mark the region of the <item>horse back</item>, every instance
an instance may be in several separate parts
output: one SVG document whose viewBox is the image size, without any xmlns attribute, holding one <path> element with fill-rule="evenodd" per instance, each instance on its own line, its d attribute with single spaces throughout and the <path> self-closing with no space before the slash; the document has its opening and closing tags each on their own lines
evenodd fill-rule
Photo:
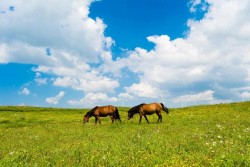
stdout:
<svg viewBox="0 0 250 167">
<path fill-rule="evenodd" d="M 102 106 L 97 108 L 96 113 L 97 115 L 102 116 L 107 116 L 114 113 L 116 110 L 117 109 L 113 106 L 109 105 L 107 106 Z"/>
<path fill-rule="evenodd" d="M 156 112 L 156 111 L 160 111 L 161 109 L 162 108 L 160 103 L 152 103 L 148 104 L 144 104 L 142 107 L 143 112 L 146 114 L 151 114 L 152 112 L 152 114 Z"/>
</svg>

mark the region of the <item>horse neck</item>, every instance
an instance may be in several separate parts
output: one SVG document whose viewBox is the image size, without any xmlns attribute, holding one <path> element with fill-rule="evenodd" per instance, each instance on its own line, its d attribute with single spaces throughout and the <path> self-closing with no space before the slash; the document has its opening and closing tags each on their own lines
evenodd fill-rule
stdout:
<svg viewBox="0 0 250 167">
<path fill-rule="evenodd" d="M 145 104 L 146 103 L 141 103 L 143 104 L 138 105 L 138 106 L 137 110 L 139 114 L 140 110 L 143 110 L 143 108 Z"/>
<path fill-rule="evenodd" d="M 89 118 L 93 116 L 93 114 L 89 113 L 84 116 Z"/>
<path fill-rule="evenodd" d="M 133 115 L 139 113 L 141 106 L 142 105 L 139 105 L 135 107 L 132 111 L 132 113 Z"/>
<path fill-rule="evenodd" d="M 86 113 L 85 117 L 89 117 L 89 118 L 93 116 L 93 112 L 95 111 L 91 110 L 90 111 Z"/>
</svg>

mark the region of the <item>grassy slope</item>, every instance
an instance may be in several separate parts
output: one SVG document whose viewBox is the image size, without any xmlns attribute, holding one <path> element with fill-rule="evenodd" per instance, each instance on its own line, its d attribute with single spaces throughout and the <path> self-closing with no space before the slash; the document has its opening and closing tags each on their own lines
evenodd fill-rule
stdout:
<svg viewBox="0 0 250 167">
<path fill-rule="evenodd" d="M 102 125 L 94 126 L 94 118 L 91 118 L 89 123 L 85 125 L 81 124 L 83 115 L 88 110 L 72 109 L 40 108 L 34 107 L 0 107 L 0 166 L 16 166 L 20 165 L 35 166 L 103 166 L 212 166 L 250 166 L 250 102 L 238 103 L 215 105 L 190 107 L 179 109 L 171 109 L 169 115 L 163 114 L 163 123 L 155 123 L 157 119 L 156 115 L 148 116 L 149 120 L 152 124 L 147 124 L 143 117 L 142 124 L 138 125 L 139 116 L 135 116 L 133 120 L 127 121 L 126 118 L 128 108 L 118 108 L 122 119 L 122 123 L 117 122 L 112 125 L 109 118 L 102 118 Z"/>
</svg>

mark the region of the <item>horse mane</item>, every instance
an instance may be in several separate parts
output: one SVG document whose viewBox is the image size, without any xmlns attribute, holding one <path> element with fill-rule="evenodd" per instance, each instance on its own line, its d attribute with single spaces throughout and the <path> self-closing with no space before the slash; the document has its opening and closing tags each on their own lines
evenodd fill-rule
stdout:
<svg viewBox="0 0 250 167">
<path fill-rule="evenodd" d="M 138 105 L 131 108 L 128 112 L 133 114 L 138 113 L 139 113 L 140 109 L 144 104 L 145 106 L 145 103 L 142 103 Z"/>
<path fill-rule="evenodd" d="M 92 113 L 99 107 L 97 106 L 93 108 L 84 115 L 86 116 L 92 116 Z"/>
<path fill-rule="evenodd" d="M 141 107 L 147 103 L 142 103 L 138 105 L 140 106 Z"/>
</svg>

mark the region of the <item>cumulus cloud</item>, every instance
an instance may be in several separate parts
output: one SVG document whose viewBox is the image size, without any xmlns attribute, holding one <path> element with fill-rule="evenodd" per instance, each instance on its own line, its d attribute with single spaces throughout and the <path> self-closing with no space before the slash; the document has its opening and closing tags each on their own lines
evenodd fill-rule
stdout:
<svg viewBox="0 0 250 167">
<path fill-rule="evenodd" d="M 241 87 L 239 88 L 235 88 L 230 91 L 236 92 L 234 93 L 239 96 L 243 101 L 248 100 L 250 99 L 250 87 Z"/>
<path fill-rule="evenodd" d="M 208 3 L 204 0 L 192 0 L 189 2 L 190 8 L 190 12 L 195 13 L 198 11 L 196 10 L 206 11 L 208 8 Z"/>
<path fill-rule="evenodd" d="M 54 80 L 54 85 L 64 87 L 70 87 L 76 90 L 81 90 L 85 92 L 112 92 L 113 89 L 119 86 L 119 82 L 115 80 L 113 80 L 107 77 L 102 76 L 98 76 L 94 74 L 90 75 L 87 75 L 83 77 L 80 78 L 76 77 L 59 77 Z"/>
<path fill-rule="evenodd" d="M 35 78 L 35 82 L 39 85 L 47 84 L 48 79 L 46 78 Z"/>
<path fill-rule="evenodd" d="M 185 95 L 180 96 L 174 99 L 174 102 L 177 103 L 185 101 L 186 102 L 192 102 L 207 101 L 211 101 L 215 100 L 213 96 L 214 91 L 208 90 L 207 91 L 201 92 L 197 94 L 193 94 Z"/>
<path fill-rule="evenodd" d="M 125 89 L 128 94 L 126 97 L 125 94 L 122 94 L 119 96 L 123 97 L 130 98 L 131 95 L 141 97 L 156 98 L 160 93 L 159 94 L 160 90 L 158 88 L 154 87 L 149 84 L 145 83 L 141 83 L 137 84 L 133 84 L 132 86 L 128 87 L 125 88 Z"/>
<path fill-rule="evenodd" d="M 248 92 L 246 91 L 241 93 L 241 97 L 243 98 L 243 102 L 245 100 L 249 100 L 250 98 L 250 91 Z"/>
<path fill-rule="evenodd" d="M 46 98 L 46 100 L 45 101 L 50 104 L 54 104 L 54 105 L 58 104 L 59 101 L 64 97 L 65 93 L 64 91 L 60 91 L 59 94 L 53 97 Z"/>
<path fill-rule="evenodd" d="M 115 97 L 110 97 L 106 94 L 102 93 L 89 93 L 87 94 L 86 95 L 86 96 L 79 100 L 69 100 L 68 103 L 72 105 L 79 105 L 90 106 L 94 104 L 105 105 L 107 105 L 107 102 L 111 103 L 116 102 L 119 100 Z"/>
<path fill-rule="evenodd" d="M 193 0 L 189 2 L 190 12 L 205 11 L 204 17 L 199 20 L 191 19 L 187 21 L 188 29 L 185 37 L 171 40 L 168 35 L 161 35 L 153 34 L 146 39 L 155 45 L 153 49 L 147 50 L 138 46 L 135 50 L 127 51 L 127 57 L 117 58 L 114 62 L 112 58 L 111 47 L 114 43 L 111 37 L 106 37 L 104 33 L 106 26 L 100 18 L 93 19 L 89 17 L 89 7 L 93 0 L 62 1 L 58 0 L 45 1 L 41 2 L 37 0 L 28 3 L 24 0 L 14 1 L 3 0 L 0 11 L 6 11 L 0 15 L 0 63 L 14 62 L 38 65 L 32 70 L 37 73 L 54 75 L 51 80 L 54 86 L 67 87 L 84 92 L 85 96 L 79 100 L 71 100 L 68 104 L 85 104 L 91 100 L 99 103 L 103 101 L 116 102 L 120 99 L 148 98 L 153 99 L 159 98 L 159 94 L 167 95 L 177 102 L 184 98 L 192 101 L 202 99 L 206 101 L 228 101 L 249 96 L 249 90 L 240 89 L 249 86 L 250 76 L 250 9 L 250 0 Z M 123 91 L 114 97 L 110 97 L 122 84 L 118 82 L 124 75 L 124 71 L 128 71 L 139 79 L 130 81 L 130 85 L 125 85 Z M 48 79 L 37 76 L 35 81 L 39 84 L 46 84 Z M 53 98 L 47 98 L 50 103 L 54 104 L 59 101 Z M 10 5 L 15 10 L 9 11 Z M 94 63 L 95 67 L 90 64 Z"/>
<path fill-rule="evenodd" d="M 120 93 L 118 96 L 121 102 L 122 101 L 126 100 L 130 100 L 134 99 L 134 96 L 128 93 Z"/>
<path fill-rule="evenodd" d="M 19 106 L 26 106 L 25 103 L 21 103 L 19 104 L 17 105 Z"/>
<path fill-rule="evenodd" d="M 3 1 L 3 8 L 8 8 L 11 4 L 16 6 L 14 12 L 0 15 L 0 20 L 2 24 L 0 26 L 0 51 L 1 55 L 0 63 L 4 63 L 13 62 L 40 65 L 36 70 L 42 72 L 47 72 L 59 75 L 74 75 L 80 71 L 88 73 L 89 67 L 88 63 L 97 63 L 103 58 L 106 62 L 111 58 L 108 51 L 113 42 L 112 38 L 103 36 L 106 26 L 100 18 L 93 19 L 88 17 L 90 4 L 95 0 L 78 0 L 73 2 L 56 0 L 41 3 L 40 1 L 35 0 L 28 4 L 23 0 L 12 2 L 6 1 Z M 48 47 L 50 51 L 49 57 L 48 55 Z"/>
<path fill-rule="evenodd" d="M 250 19 L 249 14 L 250 2 L 247 0 L 238 1 L 232 0 L 223 1 L 211 0 L 199 1 L 201 0 L 194 0 L 190 10 L 194 11 L 201 7 L 203 11 L 207 11 L 201 20 L 195 20 L 191 19 L 187 22 L 189 29 L 185 38 L 179 38 L 172 40 L 166 35 L 156 35 L 147 37 L 148 41 L 154 43 L 155 47 L 151 50 L 147 50 L 139 47 L 132 51 L 128 52 L 128 57 L 119 59 L 112 65 L 116 66 L 113 71 L 114 73 L 123 71 L 122 69 L 127 68 L 132 72 L 138 75 L 140 82 L 137 84 L 133 84 L 125 89 L 125 93 L 133 94 L 133 89 L 137 96 L 147 96 L 148 92 L 153 87 L 159 90 L 167 89 L 173 98 L 177 96 L 184 97 L 173 93 L 184 94 L 188 92 L 194 92 L 199 98 L 204 92 L 208 99 L 217 98 L 216 100 L 230 98 L 237 98 L 235 92 L 230 91 L 235 87 L 249 85 L 250 43 L 249 44 L 250 36 Z M 144 83 L 148 83 L 152 86 L 149 89 Z M 189 98 L 198 100 L 194 95 Z M 227 94 L 220 90 L 226 90 Z M 235 96 L 228 97 L 233 94 Z"/>
<path fill-rule="evenodd" d="M 48 83 L 48 78 L 42 78 L 42 77 L 41 73 L 37 72 L 35 76 L 35 77 L 34 81 L 39 85 L 43 85 Z"/>
<path fill-rule="evenodd" d="M 30 91 L 28 88 L 22 88 L 22 89 L 19 93 L 19 94 L 26 95 L 30 95 L 31 92 Z"/>
<path fill-rule="evenodd" d="M 105 76 L 98 68 L 94 68 L 89 65 L 91 63 L 104 63 L 112 60 L 112 56 L 110 52 L 110 48 L 114 42 L 111 37 L 106 37 L 104 33 L 106 26 L 102 20 L 98 18 L 93 19 L 89 17 L 89 5 L 96 0 L 85 0 L 67 1 L 53 0 L 41 2 L 37 0 L 28 3 L 24 0 L 14 1 L 3 0 L 0 11 L 7 11 L 10 6 L 13 6 L 15 10 L 11 12 L 6 12 L 0 15 L 0 63 L 7 63 L 11 62 L 36 65 L 33 69 L 34 72 L 40 75 L 35 77 L 35 82 L 39 85 L 47 84 L 50 80 L 55 86 L 68 87 L 76 90 L 80 90 L 85 92 L 107 92 L 108 89 L 112 93 L 119 85 L 118 80 Z M 43 78 L 40 74 L 49 74 L 53 78 Z"/>
<path fill-rule="evenodd" d="M 69 54 L 76 59 L 83 61 L 83 60 L 91 62 L 98 60 L 98 54 L 105 52 L 104 47 L 109 46 L 112 41 L 109 37 L 107 40 L 103 33 L 106 26 L 101 19 L 97 18 L 95 20 L 88 17 L 91 0 L 78 0 L 73 2 L 56 0 L 40 3 L 40 1 L 35 0 L 28 4 L 23 0 L 15 1 L 15 3 L 3 0 L 3 8 L 5 8 L 12 4 L 15 5 L 15 12 L 7 13 L 0 16 L 1 22 L 1 26 L 0 33 L 5 35 L 1 35 L 1 42 L 2 46 L 1 48 L 4 59 L 0 59 L 2 63 L 12 61 L 23 63 L 30 63 L 48 65 L 49 62 L 59 61 L 61 63 L 68 63 L 63 61 L 59 57 L 67 58 L 64 54 Z M 48 56 L 46 51 L 47 47 L 53 49 L 54 53 L 52 58 Z"/>
</svg>

